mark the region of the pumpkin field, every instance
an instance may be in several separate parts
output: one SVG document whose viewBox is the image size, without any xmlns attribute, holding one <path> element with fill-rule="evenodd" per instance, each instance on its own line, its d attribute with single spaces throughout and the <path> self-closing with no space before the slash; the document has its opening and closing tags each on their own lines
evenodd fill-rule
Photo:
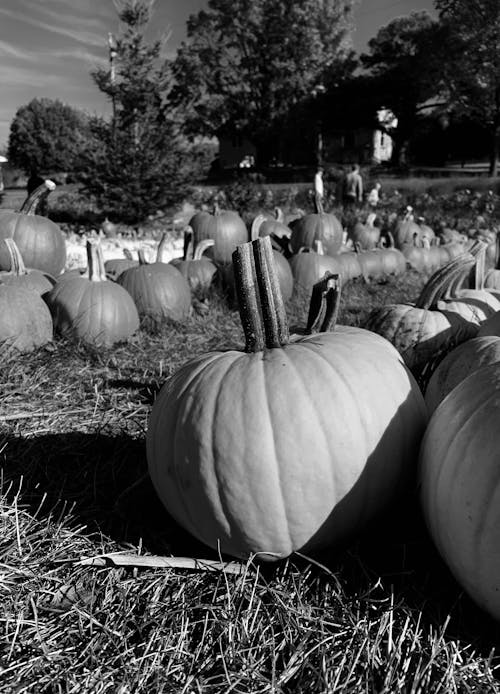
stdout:
<svg viewBox="0 0 500 694">
<path fill-rule="evenodd" d="M 500 504 L 497 469 L 500 404 L 500 195 L 488 187 L 419 190 L 384 183 L 380 206 L 346 212 L 333 200 L 256 189 L 254 198 L 238 206 L 227 196 L 213 195 L 182 214 L 177 209 L 136 231 L 106 219 L 95 229 L 56 222 L 57 200 L 46 217 L 36 213 L 41 201 L 58 193 L 48 180 L 16 209 L 0 208 L 0 617 L 0 692 L 13 693 L 259 692 L 475 693 L 500 692 Z"/>
</svg>

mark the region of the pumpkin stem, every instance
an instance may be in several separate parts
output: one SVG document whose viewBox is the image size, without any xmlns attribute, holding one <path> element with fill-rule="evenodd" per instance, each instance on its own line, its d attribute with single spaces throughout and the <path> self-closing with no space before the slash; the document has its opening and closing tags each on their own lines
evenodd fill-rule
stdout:
<svg viewBox="0 0 500 694">
<path fill-rule="evenodd" d="M 289 332 L 285 306 L 283 301 L 274 259 L 270 237 L 262 237 L 252 242 L 256 273 L 260 294 L 260 304 L 263 318 L 266 348 L 270 349 L 280 347 L 289 342 Z"/>
<path fill-rule="evenodd" d="M 279 347 L 286 345 L 289 340 L 288 322 L 274 262 L 272 247 L 268 236 L 238 246 L 233 253 L 233 266 L 236 291 L 242 325 L 246 339 L 245 352 L 256 352 Z"/>
<path fill-rule="evenodd" d="M 11 238 L 7 238 L 4 240 L 10 257 L 10 268 L 9 273 L 17 276 L 21 276 L 27 274 L 23 259 L 18 247 L 14 240 Z"/>
<path fill-rule="evenodd" d="M 193 250 L 193 230 L 189 225 L 185 227 L 184 232 L 183 255 L 183 260 L 187 260 L 190 259 L 189 255 Z"/>
<path fill-rule="evenodd" d="M 56 184 L 47 178 L 43 183 L 34 190 L 25 200 L 20 208 L 19 212 L 28 215 L 35 215 L 39 204 L 45 198 L 56 188 Z"/>
<path fill-rule="evenodd" d="M 193 255 L 193 260 L 202 260 L 204 252 L 215 244 L 215 241 L 212 239 L 204 239 L 198 243 Z"/>
<path fill-rule="evenodd" d="M 148 264 L 148 262 L 146 258 L 144 249 L 139 249 L 138 251 L 138 255 L 139 265 L 143 265 Z"/>
<path fill-rule="evenodd" d="M 456 279 L 457 275 L 461 276 L 464 270 L 469 271 L 473 264 L 474 259 L 469 252 L 460 255 L 432 274 L 428 281 L 423 288 L 415 304 L 415 308 L 429 309 L 436 304 L 448 289 L 451 283 Z"/>
<path fill-rule="evenodd" d="M 236 295 L 238 300 L 239 311 L 246 342 L 245 351 L 251 353 L 265 350 L 265 346 L 263 322 L 259 311 L 257 290 L 251 243 L 247 243 L 237 247 L 232 256 Z"/>
<path fill-rule="evenodd" d="M 337 322 L 340 305 L 341 285 L 339 275 L 327 272 L 323 278 L 313 286 L 306 328 L 306 334 L 322 333 L 334 330 Z"/>
<path fill-rule="evenodd" d="M 133 260 L 133 256 L 131 251 L 129 248 L 125 247 L 124 249 L 123 247 L 123 253 L 126 259 L 131 260 Z"/>
<path fill-rule="evenodd" d="M 323 242 L 319 239 L 314 241 L 315 252 L 319 255 L 324 255 L 324 249 Z"/>
<path fill-rule="evenodd" d="M 89 279 L 94 282 L 105 281 L 107 280 L 104 266 L 104 261 L 102 249 L 99 243 L 89 239 L 86 244 L 87 256 L 89 275 Z"/>
<path fill-rule="evenodd" d="M 168 232 L 164 231 L 161 236 L 160 241 L 157 248 L 156 258 L 156 262 L 162 262 L 162 258 L 164 249 L 167 241 L 168 236 Z"/>
</svg>

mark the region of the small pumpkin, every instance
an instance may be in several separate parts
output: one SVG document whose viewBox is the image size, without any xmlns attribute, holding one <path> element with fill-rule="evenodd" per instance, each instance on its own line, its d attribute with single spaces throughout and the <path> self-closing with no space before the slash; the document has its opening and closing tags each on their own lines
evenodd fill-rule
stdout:
<svg viewBox="0 0 500 694">
<path fill-rule="evenodd" d="M 271 238 L 271 242 L 274 249 L 283 253 L 286 257 L 290 257 L 292 253 L 290 245 L 291 229 L 281 221 L 278 217 L 270 219 L 263 214 L 259 214 L 254 218 L 251 229 L 250 238 L 252 241 L 256 238 L 269 235 Z M 277 215 L 282 214 L 278 207 L 277 209 Z"/>
<path fill-rule="evenodd" d="M 292 256 L 289 261 L 294 281 L 294 287 L 293 291 L 295 295 L 309 297 L 314 284 L 322 279 L 326 273 L 337 274 L 341 276 L 343 281 L 342 271 L 342 266 L 339 260 L 340 256 L 331 256 L 324 253 L 323 247 L 321 241 L 315 241 L 315 251 L 308 247 L 299 248 L 299 252 Z"/>
<path fill-rule="evenodd" d="M 188 317 L 191 307 L 191 291 L 188 283 L 179 270 L 171 264 L 161 262 L 147 263 L 143 251 L 139 250 L 139 266 L 127 269 L 117 277 L 117 283 L 127 290 L 133 299 L 141 317 L 149 317 L 155 320 L 170 319 L 180 321 Z"/>
<path fill-rule="evenodd" d="M 206 296 L 212 285 L 217 272 L 217 268 L 213 262 L 208 258 L 204 257 L 204 253 L 214 245 L 213 239 L 206 239 L 198 243 L 192 259 L 173 258 L 169 263 L 177 268 L 181 274 L 187 281 L 192 292 L 200 296 Z"/>
<path fill-rule="evenodd" d="M 198 212 L 191 219 L 189 224 L 190 230 L 185 237 L 184 248 L 184 259 L 186 259 L 190 242 L 193 255 L 199 242 L 206 239 L 214 240 L 212 256 L 216 266 L 230 265 L 232 261 L 232 253 L 238 244 L 247 242 L 249 237 L 246 226 L 242 218 L 235 211 L 223 210 L 215 203 L 213 215 L 207 212 Z"/>
<path fill-rule="evenodd" d="M 147 433 L 148 470 L 158 495 L 171 515 L 198 539 L 216 550 L 242 558 L 257 553 L 260 558 L 271 561 L 287 557 L 295 550 L 308 551 L 338 545 L 357 532 L 388 504 L 409 482 L 426 419 L 425 405 L 417 386 L 394 349 L 386 341 L 361 329 L 337 327 L 334 331 L 290 339 L 286 315 L 273 265 L 271 241 L 268 236 L 240 246 L 235 253 L 234 266 L 242 323 L 246 338 L 245 350 L 228 350 L 200 355 L 183 366 L 162 389 L 153 406 Z"/>
<path fill-rule="evenodd" d="M 355 222 L 348 231 L 348 238 L 362 250 L 371 250 L 377 247 L 381 236 L 381 230 L 373 224 L 377 216 L 375 213 L 370 213 L 364 224 L 359 220 L 355 220 Z"/>
<path fill-rule="evenodd" d="M 89 277 L 74 276 L 60 279 L 45 297 L 53 317 L 55 327 L 62 335 L 69 336 L 93 346 L 110 346 L 120 341 L 126 340 L 139 328 L 139 316 L 135 305 L 129 293 L 116 283 L 108 280 L 105 273 L 102 252 L 100 245 L 89 240 L 87 244 L 87 259 L 89 271 Z"/>
<path fill-rule="evenodd" d="M 21 353 L 28 353 L 50 342 L 53 336 L 53 325 L 50 312 L 40 295 L 34 291 L 21 286 L 5 284 L 0 284 L 0 361 L 6 361 Z"/>
<path fill-rule="evenodd" d="M 107 278 L 111 280 L 116 281 L 120 274 L 127 269 L 138 266 L 138 261 L 133 258 L 131 251 L 127 248 L 123 248 L 123 258 L 110 258 L 104 262 L 104 267 Z"/>
<path fill-rule="evenodd" d="M 343 230 L 340 220 L 333 214 L 324 212 L 321 203 L 316 203 L 317 207 L 316 213 L 307 214 L 289 223 L 291 230 L 290 246 L 293 253 L 298 253 L 302 248 L 307 247 L 313 249 L 318 241 L 322 244 L 325 254 L 330 255 L 338 254 L 341 248 L 343 241 Z"/>
<path fill-rule="evenodd" d="M 54 276 L 58 276 L 64 269 L 66 262 L 66 245 L 64 236 L 59 226 L 46 217 L 35 214 L 36 209 L 41 200 L 57 187 L 51 180 L 47 180 L 36 189 L 24 202 L 19 212 L 5 212 L 0 215 L 0 241 L 11 237 L 16 243 L 27 267 L 40 270 Z M 0 253 L 0 270 L 10 270 L 5 261 L 5 253 Z"/>
</svg>

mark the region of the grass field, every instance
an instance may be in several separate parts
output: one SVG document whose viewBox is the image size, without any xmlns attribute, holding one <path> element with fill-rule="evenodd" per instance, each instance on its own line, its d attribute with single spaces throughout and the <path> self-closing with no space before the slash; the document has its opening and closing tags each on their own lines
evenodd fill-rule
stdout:
<svg viewBox="0 0 500 694">
<path fill-rule="evenodd" d="M 170 692 L 269 692 L 478 693 L 500 691 L 498 678 L 500 629 L 464 595 L 433 549 L 420 517 L 416 494 L 403 499 L 354 543 L 341 550 L 312 557 L 294 556 L 275 567 L 244 563 L 238 575 L 215 571 L 176 569 L 81 565 L 80 560 L 118 551 L 137 556 L 162 555 L 219 561 L 221 557 L 189 537 L 164 511 L 146 477 L 145 432 L 152 403 L 161 385 L 186 359 L 205 351 L 243 342 L 238 314 L 214 291 L 207 315 L 193 314 L 186 323 L 142 331 L 128 343 L 111 350 L 92 350 L 58 339 L 51 346 L 0 366 L 0 457 L 2 474 L 0 557 L 0 692 L 111 692 L 115 694 Z M 340 323 L 359 324 L 371 308 L 387 301 L 408 301 L 416 298 L 425 278 L 409 271 L 404 277 L 378 285 L 352 284 L 343 294 Z M 304 325 L 305 305 L 288 305 L 291 325 Z"/>
</svg>

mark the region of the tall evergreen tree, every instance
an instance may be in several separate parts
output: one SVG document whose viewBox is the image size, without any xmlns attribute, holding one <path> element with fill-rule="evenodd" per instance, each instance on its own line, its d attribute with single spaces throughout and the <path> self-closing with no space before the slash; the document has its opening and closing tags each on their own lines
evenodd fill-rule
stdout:
<svg viewBox="0 0 500 694">
<path fill-rule="evenodd" d="M 82 159 L 80 177 L 89 192 L 110 212 L 114 210 L 130 220 L 139 220 L 174 201 L 185 190 L 186 182 L 191 180 L 192 171 L 190 147 L 181 135 L 178 114 L 168 99 L 172 84 L 172 73 L 170 63 L 163 55 L 164 41 L 159 39 L 148 44 L 145 34 L 153 13 L 154 0 L 121 0 L 118 13 L 122 28 L 120 35 L 110 42 L 111 58 L 110 69 L 100 68 L 91 73 L 96 85 L 108 98 L 112 106 L 112 119 L 94 118 L 91 123 L 94 140 Z"/>
</svg>

